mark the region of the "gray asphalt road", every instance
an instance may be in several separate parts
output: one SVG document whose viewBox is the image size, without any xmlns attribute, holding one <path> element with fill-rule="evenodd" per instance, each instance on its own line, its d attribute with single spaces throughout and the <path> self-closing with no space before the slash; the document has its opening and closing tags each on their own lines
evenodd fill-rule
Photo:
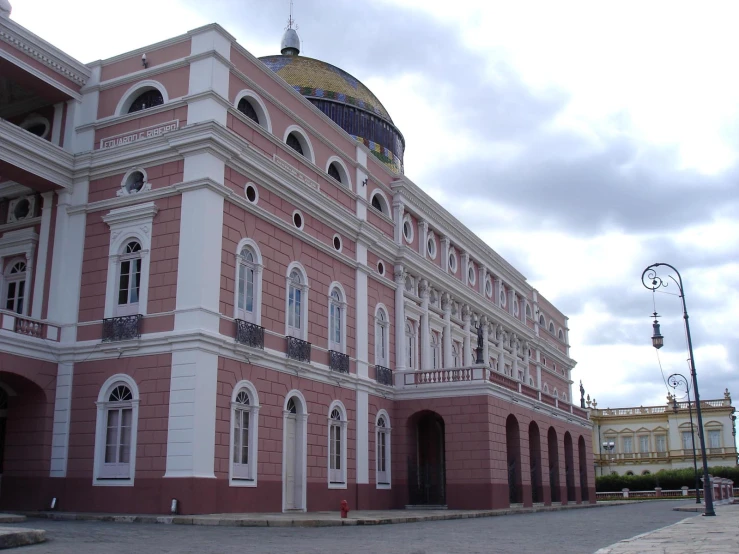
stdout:
<svg viewBox="0 0 739 554">
<path fill-rule="evenodd" d="M 597 549 L 636 535 L 672 524 L 692 515 L 671 510 L 685 501 L 657 501 L 621 506 L 475 519 L 376 526 L 313 528 L 250 528 L 83 522 L 65 522 L 31 519 L 21 526 L 47 529 L 48 543 L 21 548 L 23 554 L 175 553 L 179 554 L 242 553 L 391 553 L 423 554 L 480 552 L 503 554 L 549 553 L 556 554 L 591 554 Z"/>
</svg>

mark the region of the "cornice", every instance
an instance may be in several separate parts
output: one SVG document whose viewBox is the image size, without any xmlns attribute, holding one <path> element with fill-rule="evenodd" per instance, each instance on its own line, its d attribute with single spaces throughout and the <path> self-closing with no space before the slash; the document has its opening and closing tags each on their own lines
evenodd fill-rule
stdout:
<svg viewBox="0 0 739 554">
<path fill-rule="evenodd" d="M 81 86 L 85 84 L 91 75 L 90 69 L 80 62 L 76 60 L 8 18 L 0 18 L 0 40 L 10 45 L 54 71 L 65 78 Z"/>
</svg>

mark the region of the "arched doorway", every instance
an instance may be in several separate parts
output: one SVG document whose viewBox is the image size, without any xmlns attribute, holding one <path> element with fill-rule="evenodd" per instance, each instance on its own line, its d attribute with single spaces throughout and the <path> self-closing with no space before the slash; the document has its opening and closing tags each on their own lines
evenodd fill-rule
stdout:
<svg viewBox="0 0 739 554">
<path fill-rule="evenodd" d="M 549 481 L 551 496 L 551 502 L 561 502 L 559 470 L 559 464 L 557 440 L 557 434 L 553 427 L 550 426 L 547 439 L 548 443 L 549 467 Z"/>
<path fill-rule="evenodd" d="M 408 471 L 409 505 L 446 505 L 445 454 L 445 427 L 443 418 L 437 413 L 429 411 L 423 411 L 412 416 L 409 421 L 410 431 L 409 435 L 411 442 L 409 449 L 411 453 L 408 460 Z"/>
<path fill-rule="evenodd" d="M 541 447 L 539 427 L 533 420 L 529 426 L 529 448 L 530 472 L 532 502 L 537 503 L 543 502 L 542 472 L 541 463 Z"/>
<path fill-rule="evenodd" d="M 586 447 L 584 438 L 580 436 L 578 441 L 579 457 L 580 484 L 582 501 L 585 502 L 589 502 L 589 494 L 587 472 L 587 466 Z"/>
<path fill-rule="evenodd" d="M 507 463 L 509 494 L 509 504 L 522 503 L 521 457 L 519 424 L 517 420 L 513 415 L 509 415 L 506 421 L 506 435 Z"/>
<path fill-rule="evenodd" d="M 568 502 L 576 502 L 574 462 L 572 439 L 570 433 L 566 432 L 564 436 L 565 464 L 567 498 Z"/>
<path fill-rule="evenodd" d="M 306 483 L 307 461 L 306 439 L 307 435 L 307 412 L 305 400 L 298 391 L 292 391 L 287 394 L 283 415 L 283 511 L 306 511 Z"/>
</svg>

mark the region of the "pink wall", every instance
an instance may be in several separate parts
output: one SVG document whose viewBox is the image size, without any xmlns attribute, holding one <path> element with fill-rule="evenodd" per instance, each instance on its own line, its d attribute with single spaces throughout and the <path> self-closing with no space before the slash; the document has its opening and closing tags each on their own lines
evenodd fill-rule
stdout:
<svg viewBox="0 0 739 554">
<path fill-rule="evenodd" d="M 283 335 L 285 331 L 285 307 L 287 266 L 294 261 L 301 262 L 307 273 L 310 287 L 308 310 L 309 323 L 307 340 L 318 347 L 327 348 L 328 304 L 328 287 L 334 280 L 341 283 L 346 293 L 347 311 L 346 324 L 347 346 L 346 353 L 354 357 L 355 327 L 355 277 L 353 269 L 305 242 L 298 236 L 294 236 L 226 201 L 224 211 L 224 222 L 221 287 L 221 313 L 232 316 L 234 303 L 236 247 L 242 238 L 251 238 L 258 244 L 264 265 L 262 281 L 263 292 L 262 305 L 262 327 Z M 258 206 L 292 221 L 292 206 L 278 197 L 261 189 Z M 327 244 L 332 242 L 333 230 L 304 212 L 305 231 Z"/>
<path fill-rule="evenodd" d="M 101 387 L 108 378 L 119 373 L 131 376 L 136 382 L 140 396 L 136 460 L 136 479 L 161 478 L 166 468 L 166 454 L 171 364 L 171 354 L 155 355 L 77 363 L 75 367 L 72 389 L 72 410 L 70 424 L 68 475 L 71 479 L 82 478 L 91 483 L 93 475 L 95 432 L 97 412 L 96 404 Z"/>
<path fill-rule="evenodd" d="M 150 69 L 164 63 L 189 56 L 191 52 L 191 43 L 189 37 L 185 37 L 182 41 L 168 46 L 146 51 L 148 68 Z M 101 73 L 101 82 L 144 70 L 140 55 L 137 54 L 123 59 L 111 62 L 103 62 Z"/>
<path fill-rule="evenodd" d="M 189 84 L 189 74 L 190 68 L 188 66 L 170 70 L 165 73 L 159 74 L 153 79 L 163 85 L 167 92 L 169 99 L 175 99 L 187 95 Z M 98 114 L 99 119 L 116 115 L 115 110 L 119 102 L 123 96 L 133 85 L 132 83 L 126 83 L 108 89 L 102 90 L 99 95 Z M 145 80 L 142 76 L 142 81 Z"/>
</svg>

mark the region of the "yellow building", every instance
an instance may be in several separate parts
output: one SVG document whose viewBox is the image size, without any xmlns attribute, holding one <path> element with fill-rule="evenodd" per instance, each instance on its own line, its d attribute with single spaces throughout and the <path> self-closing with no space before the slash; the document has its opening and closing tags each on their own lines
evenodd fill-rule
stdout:
<svg viewBox="0 0 739 554">
<path fill-rule="evenodd" d="M 701 463 L 700 444 L 695 403 L 675 402 L 672 396 L 668 394 L 667 403 L 661 406 L 614 408 L 599 409 L 595 400 L 587 402 L 593 426 L 594 463 L 596 476 L 612 473 L 634 475 L 653 473 L 663 469 L 679 469 L 693 466 L 693 440 L 699 467 Z M 737 466 L 737 451 L 735 443 L 735 409 L 731 404 L 731 397 L 727 388 L 721 400 L 702 400 L 701 405 L 705 442 L 709 466 Z M 693 422 L 691 429 L 691 411 Z"/>
</svg>

